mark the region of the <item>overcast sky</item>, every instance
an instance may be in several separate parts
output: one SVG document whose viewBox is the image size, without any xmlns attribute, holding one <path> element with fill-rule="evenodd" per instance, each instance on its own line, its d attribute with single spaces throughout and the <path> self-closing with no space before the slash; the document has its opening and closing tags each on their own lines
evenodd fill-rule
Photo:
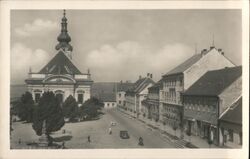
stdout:
<svg viewBox="0 0 250 159">
<path fill-rule="evenodd" d="M 195 54 L 195 43 L 197 46 L 198 53 L 205 48 L 209 48 L 212 44 L 213 34 L 215 46 L 224 50 L 226 56 L 236 64 L 241 66 L 241 14 L 240 10 L 67 10 L 68 28 L 69 35 L 71 36 L 73 49 L 73 61 L 83 73 L 90 69 L 94 82 L 105 82 L 112 81 L 129 80 L 133 82 L 138 79 L 139 75 L 145 76 L 147 72 L 152 73 L 155 81 L 159 80 L 161 76 L 186 59 Z M 62 10 L 11 10 L 11 84 L 22 84 L 27 75 L 30 66 L 33 72 L 38 72 L 57 52 L 55 48 L 60 30 L 60 26 L 62 15 Z"/>
</svg>

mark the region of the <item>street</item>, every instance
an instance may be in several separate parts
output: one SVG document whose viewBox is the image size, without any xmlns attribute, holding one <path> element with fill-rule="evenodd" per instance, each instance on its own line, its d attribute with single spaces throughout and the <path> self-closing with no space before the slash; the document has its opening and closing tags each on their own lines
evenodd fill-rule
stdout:
<svg viewBox="0 0 250 159">
<path fill-rule="evenodd" d="M 115 109 L 111 110 L 104 110 L 104 113 L 99 120 L 88 121 L 73 123 L 66 123 L 63 128 L 59 131 L 61 134 L 61 130 L 64 129 L 68 132 L 71 132 L 72 138 L 64 143 L 67 149 L 89 149 L 96 148 L 100 149 L 105 148 L 142 148 L 175 148 L 168 141 L 161 136 L 159 132 L 154 130 L 150 129 L 138 120 L 131 118 Z M 36 142 L 40 136 L 37 136 L 32 128 L 31 123 L 25 123 L 17 122 L 13 124 L 14 131 L 12 132 L 11 147 L 16 148 L 23 147 L 24 145 L 18 147 L 18 140 L 20 139 L 22 140 L 22 144 L 32 142 Z M 121 139 L 119 134 L 121 130 L 127 130 L 129 134 L 130 138 L 128 139 Z M 112 132 L 111 136 L 108 132 L 111 121 L 118 123 L 110 128 L 112 128 Z M 138 143 L 139 137 L 143 137 L 144 146 L 139 146 Z M 88 136 L 90 136 L 91 143 L 88 142 Z"/>
</svg>

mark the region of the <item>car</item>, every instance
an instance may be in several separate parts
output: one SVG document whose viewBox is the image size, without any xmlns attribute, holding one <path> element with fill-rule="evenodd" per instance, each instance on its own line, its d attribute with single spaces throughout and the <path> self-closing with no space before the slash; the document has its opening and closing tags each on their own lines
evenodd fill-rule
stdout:
<svg viewBox="0 0 250 159">
<path fill-rule="evenodd" d="M 130 138 L 128 132 L 129 131 L 124 130 L 122 131 L 120 131 L 120 138 L 125 139 L 129 139 Z"/>
<path fill-rule="evenodd" d="M 110 125 L 112 126 L 116 126 L 117 124 L 117 123 L 112 121 Z"/>
</svg>

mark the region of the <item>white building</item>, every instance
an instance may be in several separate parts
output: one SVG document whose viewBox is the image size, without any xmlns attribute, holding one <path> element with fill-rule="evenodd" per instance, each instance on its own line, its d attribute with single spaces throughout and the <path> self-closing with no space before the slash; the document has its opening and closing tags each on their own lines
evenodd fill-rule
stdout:
<svg viewBox="0 0 250 159">
<path fill-rule="evenodd" d="M 127 91 L 126 92 L 126 110 L 132 115 L 138 118 L 141 117 L 143 118 L 143 116 L 142 112 L 145 112 L 141 109 L 143 109 L 142 105 L 142 101 L 147 98 L 148 92 L 148 88 L 154 85 L 155 83 L 152 79 L 152 74 L 147 74 L 147 77 L 144 78 L 140 77 L 139 78 L 134 84 L 132 88 Z"/>
<path fill-rule="evenodd" d="M 116 108 L 117 106 L 116 100 L 116 96 L 115 93 L 102 93 L 100 96 L 100 100 L 103 102 L 105 110 L 106 109 Z"/>
<path fill-rule="evenodd" d="M 126 91 L 132 88 L 133 84 L 134 83 L 126 82 L 125 83 L 121 81 L 121 82 L 116 84 L 116 98 L 117 106 L 122 109 L 123 109 L 127 108 L 125 107 L 126 105 Z"/>
<path fill-rule="evenodd" d="M 90 91 L 92 83 L 91 76 L 89 71 L 86 73 L 82 73 L 74 64 L 72 60 L 72 55 L 73 47 L 68 43 L 72 40 L 68 34 L 67 27 L 67 19 L 65 16 L 65 10 L 64 15 L 62 19 L 61 26 L 61 32 L 57 39 L 59 43 L 58 43 L 56 47 L 57 53 L 39 72 L 31 72 L 31 68 L 28 77 L 25 81 L 27 85 L 29 91 L 32 95 L 35 102 L 38 102 L 43 92 L 48 91 L 53 91 L 60 100 L 62 102 L 70 95 L 76 98 L 77 102 L 80 104 L 90 98 Z"/>
<path fill-rule="evenodd" d="M 235 66 L 224 54 L 221 49 L 216 49 L 213 45 L 209 50 L 203 49 L 200 54 L 196 54 L 191 57 L 173 69 L 168 72 L 167 74 L 163 75 L 163 88 L 160 92 L 160 120 L 170 131 L 170 134 L 172 129 L 177 129 L 181 126 L 183 118 L 183 109 L 181 97 L 181 94 L 186 90 L 194 83 L 203 75 L 208 71 L 211 70 L 221 69 L 227 67 L 231 67 Z"/>
</svg>

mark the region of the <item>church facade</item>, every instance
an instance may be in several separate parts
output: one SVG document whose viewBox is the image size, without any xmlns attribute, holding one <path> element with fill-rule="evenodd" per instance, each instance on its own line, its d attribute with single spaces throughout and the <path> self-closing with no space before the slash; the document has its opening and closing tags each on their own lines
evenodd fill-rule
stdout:
<svg viewBox="0 0 250 159">
<path fill-rule="evenodd" d="M 57 53 L 39 72 L 35 72 L 29 71 L 28 78 L 25 80 L 28 90 L 32 95 L 35 102 L 38 102 L 43 93 L 47 91 L 53 91 L 61 102 L 65 101 L 67 97 L 71 95 L 75 98 L 80 106 L 85 101 L 90 98 L 91 87 L 93 82 L 91 76 L 89 69 L 86 73 L 82 73 L 74 64 L 72 60 L 72 54 L 73 48 L 70 44 L 71 39 L 68 33 L 67 28 L 67 20 L 66 15 L 64 10 L 61 26 L 61 32 L 57 39 L 59 43 L 56 46 Z"/>
</svg>

